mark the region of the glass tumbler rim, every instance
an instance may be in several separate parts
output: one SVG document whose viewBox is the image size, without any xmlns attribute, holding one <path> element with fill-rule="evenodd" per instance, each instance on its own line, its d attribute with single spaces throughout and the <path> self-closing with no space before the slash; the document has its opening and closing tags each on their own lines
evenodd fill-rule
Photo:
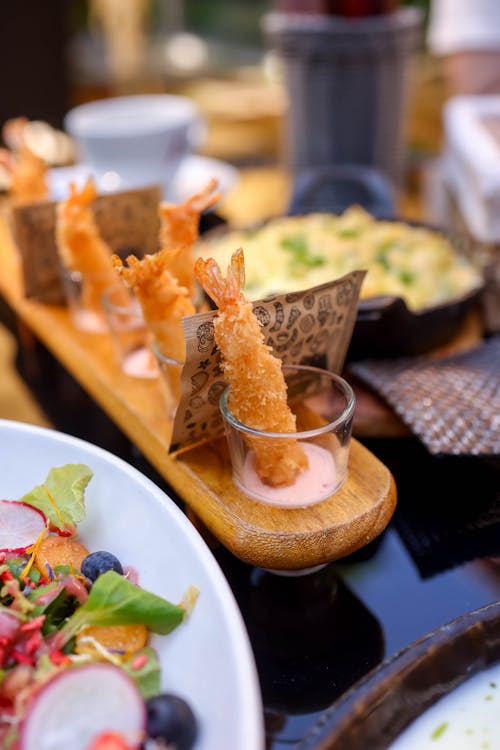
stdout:
<svg viewBox="0 0 500 750">
<path fill-rule="evenodd" d="M 101 299 L 102 304 L 105 310 L 121 315 L 130 315 L 131 311 L 131 308 L 134 308 L 134 302 L 137 312 L 142 314 L 137 299 L 132 291 L 120 282 L 118 280 L 116 283 L 108 287 L 102 292 Z M 127 306 L 113 302 L 110 298 L 111 294 L 119 289 L 123 289 L 130 297 L 131 304 Z"/>
<path fill-rule="evenodd" d="M 184 366 L 185 362 L 180 360 L 177 360 L 164 354 L 159 347 L 156 341 L 154 339 L 149 342 L 149 345 L 153 353 L 159 360 L 169 364 Z"/>
<path fill-rule="evenodd" d="M 59 267 L 59 271 L 63 277 L 75 282 L 81 281 L 84 277 L 95 278 L 108 278 L 110 274 L 106 271 L 81 271 L 80 269 L 68 267 L 61 264 Z M 117 277 L 116 283 L 111 284 L 113 287 L 118 286 L 120 282 Z"/>
<path fill-rule="evenodd" d="M 230 389 L 230 385 L 226 385 L 219 399 L 220 410 L 224 419 L 236 429 L 241 432 L 254 437 L 281 438 L 308 439 L 323 435 L 324 433 L 331 432 L 353 417 L 355 406 L 355 394 L 349 383 L 341 376 L 325 369 L 307 365 L 283 364 L 282 370 L 297 370 L 310 372 L 327 377 L 337 385 L 346 399 L 346 405 L 339 416 L 323 425 L 312 429 L 294 432 L 274 432 L 255 429 L 243 423 L 234 416 L 230 410 L 227 402 Z"/>
</svg>

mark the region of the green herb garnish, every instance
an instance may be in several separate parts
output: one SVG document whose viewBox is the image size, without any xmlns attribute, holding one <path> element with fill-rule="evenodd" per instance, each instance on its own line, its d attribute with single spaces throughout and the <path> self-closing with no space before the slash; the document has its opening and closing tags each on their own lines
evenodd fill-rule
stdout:
<svg viewBox="0 0 500 750">
<path fill-rule="evenodd" d="M 56 596 L 44 610 L 45 618 L 42 630 L 44 636 L 59 630 L 64 624 L 73 614 L 78 609 L 79 605 L 75 597 L 71 595 L 63 588 L 60 593 Z"/>
<path fill-rule="evenodd" d="M 448 722 L 444 722 L 441 724 L 432 732 L 431 737 L 432 740 L 436 740 L 440 738 L 444 733 L 450 724 Z"/>
<path fill-rule="evenodd" d="M 305 237 L 301 235 L 296 235 L 283 238 L 281 242 L 281 247 L 290 253 L 290 261 L 292 266 L 297 273 L 304 268 L 309 268 L 321 266 L 325 264 L 325 259 L 310 252 Z"/>
<path fill-rule="evenodd" d="M 374 256 L 374 261 L 380 265 L 386 270 L 389 270 L 391 265 L 388 256 L 389 251 L 394 247 L 395 247 L 395 243 L 391 241 L 383 244 L 378 247 Z"/>
<path fill-rule="evenodd" d="M 27 578 L 33 583 L 36 585 L 40 582 L 41 576 L 40 572 L 36 568 L 32 567 L 28 574 Z"/>
<path fill-rule="evenodd" d="M 399 273 L 399 278 L 403 284 L 408 285 L 414 283 L 415 279 L 415 274 L 408 270 L 404 269 L 402 269 Z"/>
<path fill-rule="evenodd" d="M 337 231 L 337 235 L 338 237 L 347 239 L 351 238 L 355 238 L 359 236 L 362 231 L 358 228 L 345 228 Z"/>
</svg>

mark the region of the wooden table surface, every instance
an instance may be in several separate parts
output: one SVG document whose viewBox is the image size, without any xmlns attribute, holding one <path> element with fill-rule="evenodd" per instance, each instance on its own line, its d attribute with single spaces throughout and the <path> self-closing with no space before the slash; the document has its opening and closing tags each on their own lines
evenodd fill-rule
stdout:
<svg viewBox="0 0 500 750">
<path fill-rule="evenodd" d="M 313 507 L 291 511 L 265 506 L 250 499 L 237 490 L 231 479 L 231 470 L 224 441 L 219 440 L 189 451 L 176 458 L 167 454 L 173 426 L 166 409 L 159 381 L 134 379 L 122 372 L 117 362 L 111 339 L 107 334 L 86 333 L 76 329 L 66 308 L 42 304 L 24 297 L 20 262 L 6 224 L 0 224 L 0 291 L 13 310 L 115 422 L 215 536 L 239 558 L 262 567 L 281 569 L 306 568 L 343 557 L 378 536 L 387 525 L 395 508 L 396 492 L 391 474 L 380 461 L 354 439 L 351 445 L 348 480 L 334 496 Z"/>
</svg>

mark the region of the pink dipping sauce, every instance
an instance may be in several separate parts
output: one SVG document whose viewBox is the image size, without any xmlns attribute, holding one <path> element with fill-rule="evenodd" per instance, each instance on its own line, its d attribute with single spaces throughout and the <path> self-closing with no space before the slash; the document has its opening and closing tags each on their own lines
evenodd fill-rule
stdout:
<svg viewBox="0 0 500 750">
<path fill-rule="evenodd" d="M 148 348 L 144 347 L 136 350 L 126 355 L 123 360 L 122 364 L 122 368 L 125 373 L 133 377 L 153 379 L 159 377 L 158 368 L 153 354 Z"/>
<path fill-rule="evenodd" d="M 338 476 L 332 455 L 329 451 L 315 444 L 300 441 L 300 443 L 307 456 L 309 464 L 308 468 L 300 473 L 293 485 L 282 487 L 273 487 L 262 482 L 255 469 L 255 455 L 253 451 L 248 453 L 244 463 L 241 488 L 246 494 L 261 502 L 271 505 L 289 508 L 302 508 L 319 502 L 330 496 L 338 487 Z"/>
<path fill-rule="evenodd" d="M 73 310 L 73 317 L 75 325 L 79 330 L 95 333 L 106 333 L 108 330 L 105 320 L 97 313 L 91 310 L 81 308 L 83 309 Z"/>
</svg>

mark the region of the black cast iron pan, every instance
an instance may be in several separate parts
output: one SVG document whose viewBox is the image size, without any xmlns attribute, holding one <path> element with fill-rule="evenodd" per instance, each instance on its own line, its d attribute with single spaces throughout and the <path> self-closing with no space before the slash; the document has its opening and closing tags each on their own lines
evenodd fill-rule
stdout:
<svg viewBox="0 0 500 750">
<path fill-rule="evenodd" d="M 444 304 L 427 308 L 417 312 L 410 310 L 403 299 L 390 296 L 376 297 L 360 300 L 357 319 L 347 359 L 353 360 L 369 357 L 387 357 L 420 354 L 446 343 L 452 338 L 470 310 L 478 305 L 483 291 L 482 287 Z M 358 203 L 378 219 L 396 219 L 393 188 L 384 176 L 376 170 L 356 165 L 336 165 L 305 171 L 298 176 L 294 184 L 289 214 L 298 215 L 316 211 L 341 213 L 350 205 Z M 459 236 L 448 236 L 458 253 L 464 253 L 465 237 Z M 410 221 L 406 223 L 417 226 L 416 222 Z M 436 231 L 441 231 L 436 227 L 429 227 Z"/>
<path fill-rule="evenodd" d="M 483 286 L 436 307 L 429 307 L 417 312 L 410 310 L 402 298 L 389 296 L 373 297 L 360 300 L 357 318 L 347 357 L 351 361 L 366 358 L 372 358 L 419 355 L 448 342 L 456 333 L 470 311 L 479 306 L 483 290 Z M 395 214 L 393 189 L 384 176 L 371 168 L 355 165 L 336 165 L 305 171 L 298 175 L 294 183 L 288 215 L 302 215 L 312 212 L 341 213 L 352 204 L 361 205 L 378 219 L 401 220 Z M 462 236 L 452 236 L 444 232 L 459 254 L 463 253 L 471 243 Z M 215 236 L 229 228 L 219 226 L 213 230 Z M 436 227 L 428 227 L 436 231 L 441 231 Z M 406 222 L 418 226 L 418 222 Z M 204 238 L 209 239 L 210 231 Z"/>
<path fill-rule="evenodd" d="M 405 728 L 428 708 L 466 680 L 481 671 L 500 662 L 500 602 L 496 602 L 462 616 L 419 640 L 371 672 L 322 715 L 317 723 L 295 750 L 386 750 Z"/>
</svg>

